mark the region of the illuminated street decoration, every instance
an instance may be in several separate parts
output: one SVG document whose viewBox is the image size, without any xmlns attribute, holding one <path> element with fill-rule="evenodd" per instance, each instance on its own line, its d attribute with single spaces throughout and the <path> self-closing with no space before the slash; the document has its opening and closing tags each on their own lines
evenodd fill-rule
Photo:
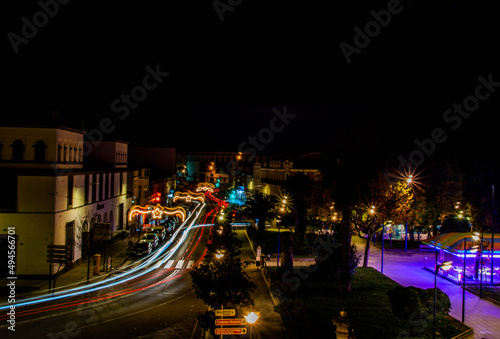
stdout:
<svg viewBox="0 0 500 339">
<path fill-rule="evenodd" d="M 213 193 L 213 189 L 209 187 L 203 186 L 199 187 L 196 190 L 196 192 L 205 192 L 207 191 Z"/>
<path fill-rule="evenodd" d="M 180 216 L 182 223 L 186 217 L 186 212 L 184 208 L 180 207 L 175 207 L 171 208 L 163 206 L 157 203 L 154 208 L 151 206 L 142 206 L 136 205 L 132 206 L 129 212 L 129 220 L 130 222 L 135 214 L 147 214 L 151 213 L 154 219 L 161 219 L 163 214 L 170 216 Z"/>
<path fill-rule="evenodd" d="M 200 182 L 199 184 L 198 182 L 198 187 L 208 187 L 214 189 L 215 187 L 212 183 L 206 182 Z"/>
<path fill-rule="evenodd" d="M 180 200 L 182 200 L 186 202 L 187 203 L 191 203 L 194 199 L 194 201 L 198 201 L 202 203 L 204 203 L 205 195 L 202 193 L 194 193 L 190 191 L 185 192 L 181 192 L 177 191 L 174 195 L 173 201 L 174 203 Z"/>
</svg>

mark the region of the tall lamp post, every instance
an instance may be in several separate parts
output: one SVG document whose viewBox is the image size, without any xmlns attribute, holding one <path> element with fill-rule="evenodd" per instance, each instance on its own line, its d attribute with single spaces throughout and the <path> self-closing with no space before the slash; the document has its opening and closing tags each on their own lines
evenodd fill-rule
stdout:
<svg viewBox="0 0 500 339">
<path fill-rule="evenodd" d="M 405 235 L 405 252 L 407 251 L 407 247 L 408 229 L 408 211 L 406 217 Z M 407 185 L 407 189 L 409 189 L 412 182 L 413 175 L 412 177 L 412 175 L 408 175 L 410 176 L 406 179 Z"/>
<path fill-rule="evenodd" d="M 384 261 L 384 243 L 385 227 L 385 223 L 383 223 L 382 228 L 382 246 L 381 263 L 381 272 L 383 275 Z M 386 226 L 388 227 L 391 227 L 392 225 L 390 223 Z"/>
<path fill-rule="evenodd" d="M 446 261 L 444 262 L 440 265 L 437 264 L 438 255 L 438 251 L 436 248 L 435 260 L 436 262 L 435 267 L 435 271 L 434 292 L 434 300 L 433 321 L 433 334 L 432 338 L 435 339 L 436 337 L 436 314 L 437 294 L 437 276 L 439 269 L 447 270 L 451 268 L 452 262 L 453 261 Z"/>
<path fill-rule="evenodd" d="M 278 246 L 277 263 L 277 267 L 279 267 L 280 263 L 280 241 L 281 243 L 280 237 L 280 233 L 281 219 L 285 212 L 287 200 L 287 196 L 284 196 L 282 201 L 281 204 L 280 210 L 279 210 L 281 214 L 281 218 L 279 219 L 278 228 Z"/>
<path fill-rule="evenodd" d="M 494 230 L 495 232 L 494 223 L 494 215 L 495 211 L 494 206 L 494 185 L 492 185 L 492 225 L 491 234 L 492 232 L 491 239 L 491 261 L 490 280 L 490 285 L 493 286 L 493 281 L 494 263 Z"/>
</svg>

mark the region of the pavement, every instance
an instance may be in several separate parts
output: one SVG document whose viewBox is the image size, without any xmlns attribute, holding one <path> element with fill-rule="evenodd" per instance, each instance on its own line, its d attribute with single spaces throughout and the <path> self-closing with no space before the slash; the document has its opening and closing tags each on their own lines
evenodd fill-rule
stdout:
<svg viewBox="0 0 500 339">
<path fill-rule="evenodd" d="M 424 265 L 425 257 L 433 258 L 434 252 L 421 252 L 418 250 L 409 250 L 405 253 L 404 250 L 385 250 L 384 252 L 384 274 L 398 283 L 404 286 L 413 286 L 426 289 L 429 288 L 434 288 L 434 274 L 423 269 Z M 474 334 L 469 338 L 482 339 L 500 339 L 500 307 L 490 302 L 480 298 L 475 294 L 465 291 L 465 324 L 474 330 Z M 452 306 L 450 315 L 460 321 L 462 318 L 462 305 L 463 291 L 461 286 L 438 276 L 437 281 L 437 286 L 449 296 Z M 368 266 L 372 267 L 380 271 L 381 267 L 381 249 L 371 245 Z M 360 266 L 362 266 L 366 240 L 355 236 L 352 240 L 361 256 Z"/>
<path fill-rule="evenodd" d="M 254 265 L 247 267 L 245 271 L 257 287 L 253 295 L 255 303 L 253 307 L 255 311 L 260 316 L 256 323 L 252 329 L 251 338 L 265 338 L 282 339 L 289 338 L 279 313 L 275 311 L 275 302 L 272 297 L 270 290 L 261 269 Z M 243 242 L 240 257 L 242 261 L 250 260 L 255 261 L 256 255 L 244 230 L 236 230 L 237 237 Z"/>
</svg>

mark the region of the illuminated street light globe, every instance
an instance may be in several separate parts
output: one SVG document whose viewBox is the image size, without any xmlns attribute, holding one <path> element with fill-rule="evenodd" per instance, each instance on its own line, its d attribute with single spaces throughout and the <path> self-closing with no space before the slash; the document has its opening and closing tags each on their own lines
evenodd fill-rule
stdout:
<svg viewBox="0 0 500 339">
<path fill-rule="evenodd" d="M 259 316 L 254 312 L 250 312 L 248 315 L 244 316 L 245 319 L 248 324 L 253 324 L 258 320 Z"/>
</svg>

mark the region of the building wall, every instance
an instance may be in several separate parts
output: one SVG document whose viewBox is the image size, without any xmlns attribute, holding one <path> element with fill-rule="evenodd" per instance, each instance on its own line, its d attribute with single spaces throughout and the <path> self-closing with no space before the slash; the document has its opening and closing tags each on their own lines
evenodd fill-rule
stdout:
<svg viewBox="0 0 500 339">
<path fill-rule="evenodd" d="M 10 127 L 0 127 L 0 167 L 45 168 L 51 167 L 80 168 L 83 161 L 83 136 L 82 132 L 68 129 L 52 128 L 11 127 Z M 13 162 L 13 143 L 17 140 L 21 140 L 24 145 L 23 159 L 19 162 Z M 45 151 L 42 159 L 35 161 L 35 146 L 38 141 L 42 141 L 45 145 Z"/>
<path fill-rule="evenodd" d="M 32 176 L 20 176 L 18 181 L 19 213 L 0 213 L 1 234 L 7 234 L 8 227 L 14 227 L 18 236 L 17 275 L 48 275 L 49 265 L 46 261 L 47 247 L 51 242 L 55 245 L 64 245 L 73 243 L 73 263 L 82 258 L 81 247 L 81 236 L 85 221 L 91 227 L 92 222 L 106 220 L 111 223 L 113 235 L 119 232 L 119 205 L 123 204 L 123 225 L 125 229 L 128 209 L 132 206 L 131 198 L 127 198 L 126 191 L 127 173 L 105 173 L 115 177 L 113 188 L 109 190 L 108 198 L 84 204 L 85 184 L 85 174 L 78 174 L 54 177 Z M 73 203 L 68 209 L 68 179 L 71 175 L 73 179 Z M 73 239 L 66 239 L 66 228 L 69 223 L 73 223 Z M 124 176 L 121 194 L 119 176 L 120 174 Z M 57 265 L 53 266 L 53 273 L 57 272 Z"/>
</svg>

